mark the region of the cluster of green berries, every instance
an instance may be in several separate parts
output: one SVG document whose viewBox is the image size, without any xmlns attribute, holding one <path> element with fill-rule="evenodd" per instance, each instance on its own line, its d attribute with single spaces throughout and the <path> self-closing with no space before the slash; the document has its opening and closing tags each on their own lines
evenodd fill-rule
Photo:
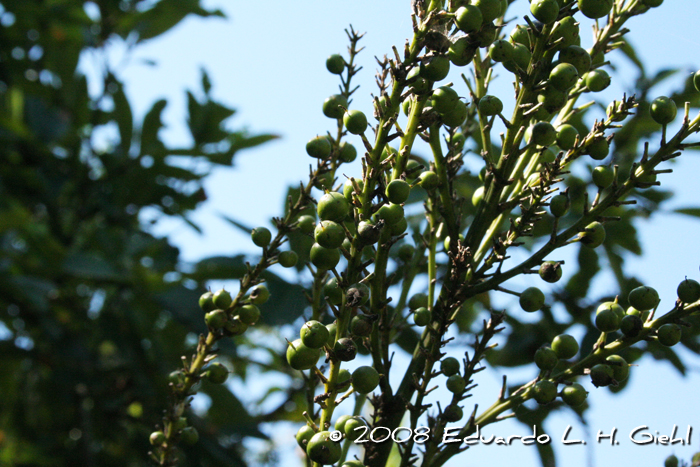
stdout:
<svg viewBox="0 0 700 467">
<path fill-rule="evenodd" d="M 299 429 L 296 435 L 296 440 L 299 446 L 306 452 L 308 457 L 314 462 L 324 465 L 332 464 L 336 462 L 340 459 L 342 451 L 341 445 L 339 441 L 332 441 L 330 431 L 317 431 L 307 424 Z M 334 426 L 335 430 L 343 434 L 345 438 L 354 441 L 358 439 L 368 427 L 368 423 L 360 416 L 343 415 L 339 417 Z M 365 467 L 362 462 L 355 460 L 348 460 L 341 464 L 340 467 Z"/>
<path fill-rule="evenodd" d="M 205 321 L 209 329 L 214 332 L 222 332 L 228 336 L 236 336 L 244 333 L 248 327 L 257 323 L 261 316 L 261 312 L 257 305 L 263 304 L 269 300 L 270 292 L 264 284 L 259 284 L 252 288 L 247 300 L 243 304 L 233 307 L 233 300 L 230 293 L 223 289 L 213 292 L 206 292 L 199 298 L 199 306 L 205 313 Z"/>
</svg>

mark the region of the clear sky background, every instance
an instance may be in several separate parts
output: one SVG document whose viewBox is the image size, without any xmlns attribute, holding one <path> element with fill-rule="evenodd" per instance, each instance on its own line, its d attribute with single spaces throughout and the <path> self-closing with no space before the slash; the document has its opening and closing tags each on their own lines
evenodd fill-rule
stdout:
<svg viewBox="0 0 700 467">
<path fill-rule="evenodd" d="M 171 145 L 187 144 L 185 87 L 200 92 L 200 66 L 209 70 L 215 96 L 239 110 L 230 125 L 235 128 L 246 126 L 253 132 L 278 133 L 282 139 L 238 154 L 235 168 L 217 170 L 206 182 L 209 199 L 196 214 L 195 221 L 205 229 L 201 236 L 180 222 L 161 222 L 154 227 L 157 233 L 170 236 L 189 262 L 211 255 L 256 252 L 250 240 L 218 217 L 221 212 L 250 225 L 269 225 L 269 218 L 280 214 L 286 187 L 306 177 L 310 160 L 303 149 L 307 140 L 332 128 L 335 124 L 320 113 L 323 99 L 337 92 L 338 79 L 325 70 L 325 58 L 332 53 L 345 53 L 347 45 L 344 29 L 351 23 L 356 30 L 367 33 L 361 44 L 367 48 L 358 58 L 364 68 L 355 82 L 361 85 L 352 106 L 371 114 L 370 93 L 374 92 L 375 57 L 390 53 L 392 44 L 401 49 L 411 33 L 410 0 L 312 0 L 292 2 L 208 1 L 206 7 L 223 9 L 228 20 L 189 18 L 168 34 L 139 48 L 135 55 L 127 55 L 122 44 L 114 42 L 111 48 L 111 63 L 116 64 L 129 57 L 125 67 L 117 68 L 139 119 L 156 99 L 166 96 L 170 102 L 164 116 L 168 128 L 162 134 Z M 700 449 L 700 406 L 695 395 L 700 384 L 699 358 L 687 351 L 680 350 L 691 371 L 684 379 L 669 365 L 646 357 L 633 369 L 630 383 L 620 396 L 583 382 L 589 391 L 588 428 L 584 428 L 567 410 L 547 421 L 547 432 L 552 436 L 559 464 L 566 467 L 629 465 L 660 466 L 671 452 L 688 459 Z M 633 30 L 628 36 L 651 74 L 666 67 L 682 68 L 675 81 L 654 90 L 661 96 L 700 66 L 700 34 L 696 28 L 700 12 L 698 0 L 666 0 L 662 6 L 646 16 L 634 18 L 627 25 Z M 659 290 L 664 310 L 672 307 L 677 284 L 684 276 L 699 279 L 700 249 L 697 245 L 698 221 L 665 212 L 654 217 L 654 222 L 640 220 L 637 224 L 645 251 L 644 258 L 629 258 L 626 265 L 636 276 Z M 674 173 L 659 178 L 677 193 L 669 208 L 700 205 L 697 177 L 700 169 L 699 152 L 688 153 L 673 165 Z M 539 465 L 535 447 L 478 446 L 457 458 L 449 465 Z M 683 434 L 689 424 L 695 428 L 691 446 L 635 446 L 626 437 L 631 430 L 641 425 L 668 435 L 675 423 Z M 487 408 L 496 396 L 501 374 L 497 371 L 480 374 L 480 386 L 465 406 L 466 414 L 474 401 Z M 602 95 L 607 99 L 620 98 L 632 85 L 638 73 L 621 58 L 623 64 L 613 76 L 614 85 Z M 523 425 L 511 421 L 490 426 L 486 432 L 503 436 L 529 434 Z M 615 426 L 619 431 L 619 447 L 591 442 L 598 430 L 609 432 Z M 560 439 L 568 423 L 574 426 L 571 436 L 583 438 L 589 433 L 588 446 L 562 446 Z M 511 78 L 502 68 L 492 94 L 512 96 Z M 591 44 L 590 21 L 578 15 L 584 47 Z M 507 16 L 522 21 L 528 2 L 517 0 Z M 596 295 L 615 292 L 615 284 L 604 277 L 596 283 Z M 292 449 L 291 427 L 272 434 Z M 450 75 L 461 95 L 468 95 L 458 73 Z M 360 174 L 358 164 L 342 169 L 346 174 Z M 517 373 L 522 381 L 536 376 L 530 371 Z M 156 59 L 157 67 L 146 66 L 141 59 Z M 83 64 L 89 70 L 92 65 L 88 56 Z"/>
</svg>

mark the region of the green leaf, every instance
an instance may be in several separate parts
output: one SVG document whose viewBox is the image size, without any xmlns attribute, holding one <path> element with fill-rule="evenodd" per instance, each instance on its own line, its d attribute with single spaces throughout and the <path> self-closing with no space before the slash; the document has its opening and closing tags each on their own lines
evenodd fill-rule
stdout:
<svg viewBox="0 0 700 467">
<path fill-rule="evenodd" d="M 700 217 L 700 208 L 678 208 L 680 209 L 675 209 L 673 212 L 680 214 L 682 214 L 693 217 Z"/>
<path fill-rule="evenodd" d="M 215 279 L 219 280 L 236 279 L 240 279 L 246 274 L 247 270 L 243 254 L 235 256 L 218 256 L 206 258 L 198 262 L 195 267 L 195 271 L 187 276 L 199 282 Z"/>
<path fill-rule="evenodd" d="M 140 155 L 150 155 L 154 157 L 165 153 L 165 147 L 162 141 L 159 139 L 158 134 L 163 125 L 161 118 L 162 113 L 167 104 L 166 100 L 162 99 L 155 102 L 144 118 L 141 130 L 141 142 Z"/>
<path fill-rule="evenodd" d="M 263 275 L 266 281 L 266 285 L 270 291 L 270 298 L 268 302 L 260 306 L 262 313 L 261 319 L 263 323 L 273 326 L 292 323 L 301 315 L 309 304 L 304 294 L 305 289 L 301 285 L 289 283 L 267 270 Z"/>
<path fill-rule="evenodd" d="M 113 114 L 119 130 L 120 138 L 120 145 L 124 155 L 128 155 L 131 146 L 133 134 L 133 116 L 130 104 L 124 92 L 123 85 L 115 80 L 111 83 L 118 85 L 118 90 L 111 95 L 114 102 L 114 109 Z"/>
<path fill-rule="evenodd" d="M 128 276 L 117 270 L 112 264 L 97 253 L 78 252 L 68 256 L 64 261 L 61 268 L 64 273 L 76 277 L 85 279 L 121 282 L 127 282 Z"/>
<path fill-rule="evenodd" d="M 220 213 L 219 212 L 219 216 L 223 219 L 231 224 L 243 232 L 247 235 L 250 235 L 253 229 L 253 228 L 246 225 L 224 214 Z"/>
<path fill-rule="evenodd" d="M 628 41 L 623 38 L 619 41 L 623 44 L 619 48 L 620 51 L 636 66 L 640 73 L 640 78 L 645 78 L 645 73 L 644 66 L 643 64 L 637 55 L 633 47 L 629 43 Z"/>
<path fill-rule="evenodd" d="M 212 409 L 207 414 L 210 421 L 222 434 L 231 435 L 238 435 L 242 437 L 252 436 L 262 439 L 269 439 L 266 435 L 259 430 L 256 419 L 249 414 L 245 407 L 237 397 L 229 391 L 225 385 L 217 385 L 209 383 L 205 381 L 202 386 L 202 391 L 211 397 L 212 401 Z"/>
</svg>

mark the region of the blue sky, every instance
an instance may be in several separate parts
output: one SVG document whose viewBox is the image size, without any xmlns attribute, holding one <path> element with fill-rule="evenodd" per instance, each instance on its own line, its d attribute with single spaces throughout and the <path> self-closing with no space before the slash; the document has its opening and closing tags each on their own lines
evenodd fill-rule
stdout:
<svg viewBox="0 0 700 467">
<path fill-rule="evenodd" d="M 267 225 L 271 217 L 280 214 L 286 186 L 298 183 L 308 172 L 309 159 L 303 150 L 307 140 L 332 128 L 332 122 L 320 113 L 323 99 L 337 91 L 338 79 L 325 71 L 325 58 L 332 53 L 345 53 L 347 45 L 344 29 L 350 24 L 366 34 L 359 61 L 364 67 L 356 82 L 361 85 L 352 106 L 371 114 L 369 94 L 374 91 L 375 57 L 389 53 L 393 44 L 401 48 L 411 32 L 409 0 L 355 1 L 250 2 L 206 0 L 207 7 L 223 9 L 228 20 L 190 18 L 170 33 L 141 47 L 120 71 L 136 115 L 141 117 L 155 99 L 167 97 L 170 102 L 164 116 L 168 128 L 162 135 L 173 145 L 186 144 L 184 88 L 199 90 L 200 67 L 206 67 L 214 84 L 213 95 L 239 110 L 230 126 L 280 134 L 281 139 L 238 155 L 235 168 L 218 170 L 207 181 L 209 200 L 194 216 L 205 232 L 202 237 L 181 223 L 165 222 L 156 226 L 157 232 L 170 235 L 188 261 L 211 255 L 255 251 L 249 239 L 218 218 L 220 212 L 252 225 Z M 665 457 L 674 452 L 687 458 L 700 448 L 700 408 L 693 397 L 681 400 L 699 386 L 698 357 L 682 351 L 693 371 L 684 380 L 667 364 L 646 358 L 632 369 L 632 380 L 622 395 L 614 396 L 604 389 L 596 390 L 586 381 L 591 408 L 588 427 L 593 437 L 598 430 L 609 432 L 614 426 L 620 430 L 620 446 L 562 446 L 559 439 L 568 423 L 574 426 L 572 436 L 583 435 L 582 428 L 570 413 L 554 417 L 547 423 L 560 464 L 569 467 L 631 464 L 661 466 Z M 647 254 L 642 258 L 629 258 L 627 267 L 658 290 L 663 301 L 670 309 L 678 281 L 686 275 L 698 279 L 700 249 L 690 243 L 697 237 L 698 222 L 663 212 L 651 221 L 641 221 L 637 224 Z M 674 66 L 683 69 L 675 84 L 686 74 L 700 67 L 700 36 L 695 28 L 700 11 L 697 0 L 668 0 L 651 14 L 631 20 L 629 37 L 650 72 Z M 464 454 L 450 465 L 503 465 L 516 459 L 520 465 L 539 465 L 534 447 L 479 446 Z M 681 157 L 672 174 L 661 176 L 661 182 L 671 184 L 677 196 L 671 207 L 698 205 L 697 175 L 700 165 L 697 152 Z M 692 447 L 635 446 L 625 438 L 628 432 L 642 424 L 667 435 L 675 423 L 682 431 L 696 423 Z M 500 382 L 500 372 L 483 373 L 473 400 L 483 407 L 490 405 Z M 605 97 L 620 98 L 636 77 L 636 71 L 624 62 Z M 497 435 L 528 434 L 523 425 L 507 422 L 488 428 Z M 510 77 L 502 69 L 493 93 L 511 96 Z M 525 0 L 516 0 L 508 16 L 521 19 L 528 5 Z M 614 293 L 614 283 L 603 278 L 596 284 L 597 294 Z M 582 19 L 581 32 L 584 46 L 590 45 L 590 20 Z M 112 63 L 120 63 L 125 49 L 116 42 L 111 50 Z M 464 96 L 467 92 L 457 73 L 450 76 Z M 342 170 L 346 173 L 359 174 L 359 164 Z M 157 67 L 145 66 L 141 59 L 156 59 Z M 659 86 L 658 95 L 668 92 L 669 86 Z M 523 381 L 535 375 L 520 373 Z"/>
</svg>

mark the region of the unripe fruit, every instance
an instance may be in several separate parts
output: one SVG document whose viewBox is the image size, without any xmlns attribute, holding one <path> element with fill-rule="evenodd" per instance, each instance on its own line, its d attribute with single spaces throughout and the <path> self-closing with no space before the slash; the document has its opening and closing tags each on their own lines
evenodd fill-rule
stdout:
<svg viewBox="0 0 700 467">
<path fill-rule="evenodd" d="M 454 109 L 456 103 L 459 99 L 457 92 L 452 87 L 446 86 L 440 86 L 433 91 L 431 99 L 432 106 L 438 113 L 445 113 Z"/>
<path fill-rule="evenodd" d="M 598 188 L 603 189 L 609 187 L 612 183 L 614 179 L 614 172 L 612 168 L 608 166 L 598 166 L 593 169 L 592 174 L 592 178 L 594 183 Z"/>
<path fill-rule="evenodd" d="M 577 45 L 570 45 L 559 52 L 559 61 L 563 63 L 568 63 L 572 65 L 577 69 L 579 76 L 581 76 L 589 71 L 591 66 L 591 58 L 589 53 L 581 47 Z"/>
<path fill-rule="evenodd" d="M 606 358 L 607 363 L 612 369 L 613 373 L 613 377 L 616 382 L 621 382 L 627 379 L 629 372 L 629 365 L 624 358 L 618 355 L 611 355 Z"/>
<path fill-rule="evenodd" d="M 339 224 L 332 221 L 322 221 L 317 224 L 314 233 L 314 237 L 317 243 L 323 247 L 331 249 L 338 248 L 341 246 L 345 237 L 345 229 Z"/>
<path fill-rule="evenodd" d="M 450 62 L 447 57 L 440 55 L 435 55 L 423 59 L 420 65 L 420 76 L 429 81 L 440 81 L 448 75 L 450 67 Z"/>
<path fill-rule="evenodd" d="M 473 0 L 472 4 L 479 8 L 482 14 L 483 22 L 488 23 L 492 21 L 502 15 L 502 6 L 500 0 Z"/>
<path fill-rule="evenodd" d="M 311 427 L 307 425 L 303 425 L 298 431 L 295 438 L 298 444 L 302 449 L 306 450 L 308 442 L 313 436 L 316 432 Z"/>
<path fill-rule="evenodd" d="M 318 174 L 313 180 L 313 186 L 318 189 L 323 191 L 330 190 L 332 186 L 335 181 L 333 174 L 329 171 Z"/>
<path fill-rule="evenodd" d="M 549 80 L 550 84 L 556 89 L 563 92 L 568 90 L 578 81 L 579 75 L 576 67 L 568 63 L 561 63 L 554 67 L 550 73 Z"/>
<path fill-rule="evenodd" d="M 448 377 L 446 384 L 447 389 L 451 392 L 455 394 L 461 394 L 465 390 L 466 386 L 466 382 L 462 376 L 458 374 L 453 375 Z"/>
<path fill-rule="evenodd" d="M 700 299 L 700 283 L 694 280 L 686 278 L 684 281 L 679 284 L 677 290 L 677 294 L 680 300 L 684 303 L 694 303 Z"/>
<path fill-rule="evenodd" d="M 264 304 L 269 300 L 270 296 L 270 292 L 264 284 L 257 284 L 251 291 L 249 297 L 251 302 L 256 305 Z"/>
<path fill-rule="evenodd" d="M 323 114 L 329 118 L 336 119 L 342 118 L 348 105 L 348 101 L 344 96 L 340 95 L 333 95 L 325 99 L 322 108 Z"/>
<path fill-rule="evenodd" d="M 181 430 L 185 428 L 187 425 L 187 418 L 185 417 L 179 417 L 175 420 L 173 420 L 172 425 L 172 430 L 176 432 Z"/>
<path fill-rule="evenodd" d="M 430 323 L 432 315 L 430 311 L 427 308 L 421 307 L 414 311 L 413 320 L 416 325 L 421 327 L 425 326 Z"/>
<path fill-rule="evenodd" d="M 606 235 L 605 229 L 601 223 L 595 221 L 590 223 L 580 235 L 580 239 L 581 243 L 590 248 L 595 248 L 599 246 L 604 242 Z"/>
<path fill-rule="evenodd" d="M 298 261 L 298 257 L 297 253 L 291 250 L 283 251 L 279 253 L 278 257 L 278 261 L 280 265 L 286 268 L 290 268 L 295 267 Z"/>
<path fill-rule="evenodd" d="M 544 91 L 537 96 L 538 102 L 542 104 L 542 108 L 540 108 L 538 112 L 544 109 L 544 111 L 551 114 L 563 108 L 568 99 L 567 91 L 561 91 L 552 86 L 548 86 Z M 543 118 L 545 121 L 547 118 Z"/>
<path fill-rule="evenodd" d="M 225 322 L 224 327 L 226 334 L 230 336 L 237 336 L 242 334 L 248 329 L 248 325 L 243 322 L 238 316 L 234 316 L 233 318 Z"/>
<path fill-rule="evenodd" d="M 620 320 L 626 315 L 625 310 L 617 303 L 613 301 L 604 302 L 596 309 L 596 314 L 598 314 L 605 310 L 609 310 L 613 312 Z"/>
<path fill-rule="evenodd" d="M 444 419 L 449 422 L 457 422 L 463 418 L 463 412 L 462 408 L 455 404 L 451 404 L 444 408 L 443 415 Z"/>
<path fill-rule="evenodd" d="M 335 338 L 336 340 L 337 328 L 337 321 L 334 321 L 334 322 L 327 325 L 326 326 L 329 332 L 329 336 L 328 345 L 330 347 L 334 346 Z"/>
<path fill-rule="evenodd" d="M 517 25 L 513 30 L 510 35 L 510 40 L 514 43 L 523 45 L 529 49 L 531 44 L 530 41 L 530 37 L 527 26 L 522 25 Z"/>
<path fill-rule="evenodd" d="M 608 156 L 609 152 L 609 143 L 606 138 L 601 137 L 593 140 L 586 148 L 586 152 L 589 156 L 595 160 L 603 160 Z"/>
<path fill-rule="evenodd" d="M 479 30 L 483 23 L 483 17 L 481 11 L 477 6 L 471 5 L 466 5 L 457 9 L 455 13 L 455 21 L 459 29 L 464 32 L 467 33 Z"/>
<path fill-rule="evenodd" d="M 471 41 L 469 37 L 463 37 L 458 39 L 448 47 L 447 55 L 451 63 L 460 67 L 468 65 L 472 61 L 478 47 L 478 46 Z"/>
<path fill-rule="evenodd" d="M 350 384 L 352 377 L 351 373 L 346 369 L 340 369 L 338 373 L 336 384 L 336 390 L 344 390 L 348 388 Z"/>
<path fill-rule="evenodd" d="M 368 337 L 371 333 L 372 329 L 372 323 L 362 317 L 358 315 L 353 318 L 351 322 L 351 331 L 354 336 L 364 337 Z"/>
<path fill-rule="evenodd" d="M 550 200 L 550 204 L 549 208 L 552 215 L 556 217 L 561 217 L 565 215 L 568 211 L 570 204 L 568 196 L 563 194 L 557 194 Z"/>
<path fill-rule="evenodd" d="M 226 311 L 221 310 L 215 310 L 208 312 L 205 316 L 205 321 L 208 327 L 214 330 L 221 329 L 224 325 L 227 319 Z"/>
<path fill-rule="evenodd" d="M 267 247 L 269 244 L 272 238 L 271 232 L 267 228 L 263 227 L 255 227 L 251 232 L 251 237 L 253 242 L 256 246 L 263 247 Z"/>
<path fill-rule="evenodd" d="M 346 422 L 350 420 L 352 417 L 352 415 L 346 415 L 343 415 L 338 418 L 334 425 L 335 430 L 342 431 L 340 432 L 344 431 L 344 429 Z"/>
<path fill-rule="evenodd" d="M 668 323 L 663 325 L 658 329 L 657 334 L 658 340 L 662 345 L 669 346 L 673 346 L 679 342 L 681 338 L 682 333 L 681 328 L 676 324 L 672 323 Z"/>
<path fill-rule="evenodd" d="M 572 16 L 565 16 L 560 20 L 556 26 L 556 29 L 550 39 L 550 41 L 557 51 L 572 45 L 579 45 L 580 41 L 579 28 L 576 19 Z"/>
<path fill-rule="evenodd" d="M 479 186 L 474 192 L 472 195 L 471 201 L 473 206 L 477 207 L 482 200 L 483 200 L 485 188 L 484 186 Z"/>
<path fill-rule="evenodd" d="M 213 294 L 213 302 L 216 308 L 221 309 L 227 309 L 232 303 L 232 299 L 230 293 L 223 289 L 221 289 Z"/>
<path fill-rule="evenodd" d="M 416 293 L 409 299 L 408 304 L 410 310 L 415 310 L 421 307 L 427 307 L 428 303 L 428 296 L 423 293 Z"/>
<path fill-rule="evenodd" d="M 559 5 L 557 0 L 533 0 L 530 5 L 530 11 L 535 18 L 542 23 L 547 24 L 554 22 L 557 18 L 559 13 Z"/>
<path fill-rule="evenodd" d="M 574 357 L 578 353 L 579 347 L 578 343 L 573 336 L 566 334 L 562 334 L 557 336 L 553 339 L 551 347 L 555 352 L 560 359 L 567 360 Z"/>
<path fill-rule="evenodd" d="M 693 75 L 693 83 L 695 88 L 699 93 L 700 91 L 700 70 Z"/>
<path fill-rule="evenodd" d="M 347 130 L 351 133 L 357 135 L 364 133 L 367 128 L 367 119 L 364 113 L 358 110 L 349 110 L 343 117 L 343 122 Z"/>
<path fill-rule="evenodd" d="M 318 361 L 320 354 L 319 350 L 310 348 L 304 345 L 300 339 L 296 339 L 288 345 L 286 354 L 287 360 L 291 367 L 296 370 L 306 370 L 314 367 Z"/>
<path fill-rule="evenodd" d="M 358 416 L 355 416 L 346 421 L 342 430 L 347 438 L 352 442 L 356 441 L 365 431 L 363 428 L 368 426 L 364 419 Z M 354 467 L 353 464 L 345 465 L 349 463 L 347 462 L 342 464 L 343 466 L 350 467 Z M 358 461 L 359 467 L 365 467 L 362 463 Z"/>
<path fill-rule="evenodd" d="M 536 351 L 535 356 L 535 362 L 537 366 L 540 370 L 546 371 L 550 371 L 555 368 L 558 362 L 559 358 L 554 350 L 548 347 L 541 347 Z"/>
<path fill-rule="evenodd" d="M 340 251 L 337 249 L 329 249 L 323 247 L 317 243 L 314 243 L 311 248 L 309 257 L 312 263 L 321 270 L 329 270 L 334 268 L 340 262 Z"/>
<path fill-rule="evenodd" d="M 323 288 L 323 294 L 330 303 L 335 305 L 339 305 L 342 300 L 342 292 L 341 288 L 337 284 L 337 280 L 335 277 L 331 277 L 326 283 Z"/>
<path fill-rule="evenodd" d="M 332 441 L 330 437 L 331 433 L 328 431 L 322 431 L 313 435 L 311 439 L 308 442 L 306 450 L 309 459 L 322 465 L 327 465 L 335 463 L 340 459 L 342 451 L 341 444 L 337 442 Z"/>
<path fill-rule="evenodd" d="M 244 324 L 249 325 L 255 325 L 258 321 L 260 319 L 261 313 L 258 307 L 252 304 L 247 304 L 238 309 L 238 317 Z"/>
<path fill-rule="evenodd" d="M 389 203 L 382 206 L 378 209 L 375 215 L 377 219 L 382 219 L 386 224 L 391 225 L 396 223 L 400 221 L 404 216 L 404 210 L 402 206 L 398 204 Z"/>
<path fill-rule="evenodd" d="M 216 306 L 213 300 L 213 293 L 209 291 L 201 295 L 199 299 L 199 305 L 201 309 L 205 312 L 209 312 L 215 310 Z"/>
<path fill-rule="evenodd" d="M 504 62 L 504 67 L 508 70 L 514 73 L 519 69 L 525 71 L 528 67 L 531 60 L 532 55 L 529 49 L 524 45 L 515 43 L 513 46 L 513 52 L 511 61 Z"/>
<path fill-rule="evenodd" d="M 302 233 L 307 234 L 311 234 L 314 230 L 315 218 L 309 215 L 301 215 L 297 221 L 297 226 Z"/>
<path fill-rule="evenodd" d="M 609 14 L 613 4 L 613 0 L 578 0 L 578 5 L 579 9 L 583 15 L 587 17 L 592 19 L 596 19 L 601 18 Z"/>
<path fill-rule="evenodd" d="M 641 286 L 630 291 L 628 298 L 629 304 L 638 310 L 643 311 L 651 310 L 657 306 L 659 302 L 659 297 L 656 290 L 647 286 Z"/>
<path fill-rule="evenodd" d="M 545 297 L 542 291 L 536 287 L 529 287 L 520 294 L 519 303 L 522 309 L 527 312 L 534 312 L 541 309 L 544 305 L 545 301 Z"/>
<path fill-rule="evenodd" d="M 358 225 L 358 233 L 364 244 L 368 245 L 372 245 L 378 241 L 381 234 L 381 229 L 372 221 L 361 221 Z"/>
<path fill-rule="evenodd" d="M 560 395 L 563 401 L 568 405 L 572 407 L 576 407 L 579 406 L 585 402 L 588 393 L 583 386 L 577 383 L 573 383 L 573 384 L 569 386 L 565 386 L 562 390 Z"/>
<path fill-rule="evenodd" d="M 339 148 L 338 159 L 343 162 L 348 163 L 352 162 L 356 159 L 357 153 L 356 148 L 351 144 L 346 142 L 342 142 Z"/>
<path fill-rule="evenodd" d="M 509 41 L 505 40 L 497 40 L 490 46 L 489 51 L 489 56 L 493 61 L 498 62 L 505 62 L 513 58 L 514 50 L 513 45 Z"/>
<path fill-rule="evenodd" d="M 610 76 L 604 70 L 600 69 L 595 69 L 585 74 L 584 78 L 586 85 L 590 91 L 595 92 L 599 92 L 605 89 L 610 85 L 611 81 Z"/>
<path fill-rule="evenodd" d="M 166 440 L 166 438 L 163 432 L 161 431 L 156 431 L 150 434 L 149 438 L 150 444 L 154 445 L 155 446 L 159 446 L 163 444 Z"/>
<path fill-rule="evenodd" d="M 449 377 L 458 373 L 461 367 L 460 362 L 456 358 L 452 357 L 446 357 L 441 361 L 440 366 L 441 370 L 445 376 Z"/>
<path fill-rule="evenodd" d="M 337 54 L 333 54 L 328 57 L 326 61 L 326 67 L 329 72 L 336 75 L 340 74 L 344 71 L 345 65 L 345 61 L 341 55 Z"/>
<path fill-rule="evenodd" d="M 590 369 L 590 373 L 591 381 L 596 387 L 607 386 L 611 384 L 614 380 L 613 376 L 613 372 L 612 368 L 608 365 L 602 364 L 597 364 Z"/>
<path fill-rule="evenodd" d="M 351 338 L 342 338 L 337 341 L 333 347 L 333 352 L 335 356 L 338 360 L 346 362 L 354 360 L 357 354 L 357 350 L 356 346 L 354 342 Z"/>
<path fill-rule="evenodd" d="M 431 171 L 425 171 L 420 174 L 419 179 L 419 185 L 426 190 L 430 191 L 437 188 L 439 181 L 438 176 L 435 172 Z"/>
<path fill-rule="evenodd" d="M 556 139 L 557 133 L 553 126 L 548 122 L 537 122 L 532 128 L 530 141 L 534 144 L 542 146 L 548 146 L 554 143 Z"/>
<path fill-rule="evenodd" d="M 317 212 L 320 219 L 336 222 L 342 222 L 348 215 L 350 211 L 350 206 L 348 202 L 342 194 L 337 192 L 330 192 L 323 195 L 318 202 L 317 208 Z"/>
<path fill-rule="evenodd" d="M 406 221 L 405 217 L 398 222 L 390 226 L 390 232 L 392 236 L 396 236 L 400 235 L 405 232 L 408 226 L 407 219 Z"/>
<path fill-rule="evenodd" d="M 361 306 L 365 305 L 368 301 L 370 296 L 370 290 L 368 286 L 363 283 L 355 283 L 348 288 L 347 293 L 347 304 L 354 307 L 357 306 Z"/>
<path fill-rule="evenodd" d="M 402 244 L 398 250 L 398 256 L 401 261 L 408 262 L 412 259 L 415 252 L 415 248 L 409 244 Z"/>
<path fill-rule="evenodd" d="M 628 337 L 636 337 L 643 328 L 643 323 L 640 317 L 636 315 L 625 315 L 620 322 L 620 329 L 623 334 Z"/>
<path fill-rule="evenodd" d="M 216 362 L 209 365 L 204 374 L 209 381 L 215 384 L 223 384 L 227 380 L 229 373 L 228 369 L 224 365 L 220 363 Z"/>
<path fill-rule="evenodd" d="M 675 118 L 677 114 L 677 106 L 673 100 L 665 96 L 661 96 L 653 100 L 650 107 L 650 113 L 653 120 L 658 123 L 664 125 L 672 122 Z"/>
<path fill-rule="evenodd" d="M 189 445 L 193 445 L 197 443 L 199 439 L 199 435 L 197 430 L 193 427 L 190 426 L 183 429 L 180 434 L 180 438 L 184 444 Z"/>
<path fill-rule="evenodd" d="M 332 147 L 328 137 L 324 135 L 325 136 L 318 136 L 308 141 L 306 145 L 306 151 L 309 156 L 320 159 L 325 159 L 330 155 Z"/>
<path fill-rule="evenodd" d="M 482 97 L 479 101 L 478 105 L 479 111 L 482 115 L 489 116 L 497 115 L 503 111 L 503 105 L 500 99 L 495 96 L 487 95 Z"/>
<path fill-rule="evenodd" d="M 325 325 L 315 320 L 311 320 L 302 325 L 300 332 L 300 337 L 303 344 L 312 349 L 319 349 L 328 343 L 329 332 Z"/>
<path fill-rule="evenodd" d="M 560 262 L 549 261 L 545 261 L 540 267 L 538 272 L 541 278 L 545 281 L 550 283 L 554 283 L 560 280 L 562 276 L 562 271 Z"/>
<path fill-rule="evenodd" d="M 390 202 L 395 204 L 399 204 L 404 203 L 408 199 L 410 192 L 410 185 L 404 180 L 397 179 L 392 181 L 388 184 L 386 188 L 385 193 Z"/>
<path fill-rule="evenodd" d="M 372 392 L 379 384 L 379 373 L 371 366 L 359 366 L 352 374 L 352 386 L 355 391 L 361 394 L 367 394 Z"/>
<path fill-rule="evenodd" d="M 557 386 L 554 382 L 547 380 L 541 380 L 534 385 L 533 392 L 533 396 L 536 401 L 540 404 L 546 404 L 552 402 L 556 398 L 557 394 Z"/>
<path fill-rule="evenodd" d="M 458 100 L 455 104 L 455 106 L 453 110 L 447 113 L 441 114 L 441 120 L 444 125 L 450 128 L 454 128 L 460 126 L 465 120 L 468 112 L 466 104 L 463 102 Z"/>
<path fill-rule="evenodd" d="M 613 332 L 619 329 L 620 323 L 620 319 L 616 313 L 612 309 L 606 308 L 597 313 L 595 317 L 595 324 L 596 328 L 603 332 Z"/>
<path fill-rule="evenodd" d="M 678 458 L 674 455 L 670 455 L 665 459 L 664 463 L 664 467 L 677 467 L 679 466 L 679 462 Z M 661 2 L 661 0 L 659 0 L 659 5 Z"/>
</svg>

